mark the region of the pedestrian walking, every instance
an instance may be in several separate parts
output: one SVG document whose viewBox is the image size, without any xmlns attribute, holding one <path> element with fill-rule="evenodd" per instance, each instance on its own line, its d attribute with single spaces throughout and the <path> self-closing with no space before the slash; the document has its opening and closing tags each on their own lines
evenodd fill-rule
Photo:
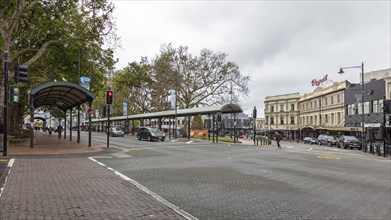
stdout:
<svg viewBox="0 0 391 220">
<path fill-rule="evenodd" d="M 277 146 L 280 150 L 281 148 L 280 142 L 281 140 L 281 135 L 277 132 L 276 131 L 276 135 L 275 139 L 277 143 Z"/>
<path fill-rule="evenodd" d="M 63 128 L 61 125 L 62 124 L 59 124 L 56 130 L 58 133 L 58 139 L 60 140 L 61 139 L 61 135 Z"/>
</svg>

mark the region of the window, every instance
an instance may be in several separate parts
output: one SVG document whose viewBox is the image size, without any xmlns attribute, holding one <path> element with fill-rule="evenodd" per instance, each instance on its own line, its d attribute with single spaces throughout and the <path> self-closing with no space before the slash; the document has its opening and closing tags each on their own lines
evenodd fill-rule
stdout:
<svg viewBox="0 0 391 220">
<path fill-rule="evenodd" d="M 378 113 L 382 112 L 383 102 L 383 100 L 381 99 L 379 100 L 374 100 L 373 103 L 373 113 Z"/>
<path fill-rule="evenodd" d="M 284 111 L 284 105 L 280 105 L 280 111 Z"/>
<path fill-rule="evenodd" d="M 341 103 L 340 95 L 337 95 L 337 103 Z"/>
<path fill-rule="evenodd" d="M 317 101 L 314 102 L 314 107 L 317 108 Z"/>
<path fill-rule="evenodd" d="M 324 117 L 325 117 L 325 123 L 328 124 L 329 122 L 327 113 Z"/>
<path fill-rule="evenodd" d="M 291 111 L 295 111 L 295 104 L 291 104 Z"/>
<path fill-rule="evenodd" d="M 284 124 L 284 117 L 282 115 L 280 118 L 280 124 Z"/>
<path fill-rule="evenodd" d="M 271 106 L 270 108 L 270 112 L 274 112 L 274 106 Z"/>
<path fill-rule="evenodd" d="M 362 103 L 358 103 L 357 107 L 358 109 L 357 110 L 357 114 L 362 114 L 362 106 L 361 108 Z"/>
<path fill-rule="evenodd" d="M 334 117 L 335 117 L 334 113 L 331 113 L 331 124 L 334 125 L 335 124 Z"/>
<path fill-rule="evenodd" d="M 341 118 L 341 113 L 337 113 L 337 124 L 341 124 L 342 123 Z"/>
<path fill-rule="evenodd" d="M 269 117 L 267 116 L 264 118 L 266 119 L 265 122 L 266 126 L 268 123 Z"/>
<path fill-rule="evenodd" d="M 328 100 L 326 96 L 325 98 L 325 106 L 329 105 L 328 104 Z"/>
<path fill-rule="evenodd" d="M 291 116 L 291 118 L 290 122 L 291 120 L 290 124 L 295 124 L 294 120 L 294 116 Z"/>
<path fill-rule="evenodd" d="M 271 117 L 270 120 L 270 124 L 273 125 L 274 123 L 274 117 Z"/>
<path fill-rule="evenodd" d="M 370 103 L 369 102 L 365 102 L 364 105 L 364 112 L 365 114 L 369 114 L 370 112 Z"/>
<path fill-rule="evenodd" d="M 329 98 L 331 99 L 331 105 L 335 104 L 334 103 L 334 96 L 333 96 Z"/>
</svg>

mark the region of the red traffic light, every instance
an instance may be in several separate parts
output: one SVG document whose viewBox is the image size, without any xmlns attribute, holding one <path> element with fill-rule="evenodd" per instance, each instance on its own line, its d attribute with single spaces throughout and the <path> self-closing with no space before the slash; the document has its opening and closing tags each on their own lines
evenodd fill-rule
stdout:
<svg viewBox="0 0 391 220">
<path fill-rule="evenodd" d="M 106 103 L 107 105 L 111 105 L 113 104 L 113 100 L 114 92 L 111 90 L 107 90 L 106 93 Z"/>
</svg>

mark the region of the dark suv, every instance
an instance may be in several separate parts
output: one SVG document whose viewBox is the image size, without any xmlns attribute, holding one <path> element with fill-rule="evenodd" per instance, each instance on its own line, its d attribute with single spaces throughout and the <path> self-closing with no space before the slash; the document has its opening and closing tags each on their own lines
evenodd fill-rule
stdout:
<svg viewBox="0 0 391 220">
<path fill-rule="evenodd" d="M 334 137 L 330 135 L 326 135 L 322 134 L 318 136 L 318 141 L 319 145 L 325 145 L 330 146 L 334 145 L 337 146 L 337 139 Z"/>
<path fill-rule="evenodd" d="M 340 147 L 344 149 L 351 148 L 349 149 L 356 148 L 360 150 L 362 149 L 361 146 L 361 142 L 354 136 L 347 136 L 343 135 L 338 138 L 338 147 Z"/>
</svg>

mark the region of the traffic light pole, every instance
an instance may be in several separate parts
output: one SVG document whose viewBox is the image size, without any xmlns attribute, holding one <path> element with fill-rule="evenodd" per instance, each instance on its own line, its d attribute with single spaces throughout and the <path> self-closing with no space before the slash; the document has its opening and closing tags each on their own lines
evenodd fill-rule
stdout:
<svg viewBox="0 0 391 220">
<path fill-rule="evenodd" d="M 106 131 L 107 135 L 107 148 L 109 148 L 109 136 L 110 120 L 110 105 L 107 105 L 107 115 L 108 119 L 107 123 L 107 127 Z"/>
<path fill-rule="evenodd" d="M 7 156 L 7 129 L 8 125 L 7 127 L 8 120 L 7 122 L 8 116 L 7 106 L 8 96 L 8 73 L 9 63 L 8 58 L 8 54 L 7 50 L 4 54 L 3 63 L 4 61 L 4 100 L 3 119 L 3 156 Z"/>
</svg>

